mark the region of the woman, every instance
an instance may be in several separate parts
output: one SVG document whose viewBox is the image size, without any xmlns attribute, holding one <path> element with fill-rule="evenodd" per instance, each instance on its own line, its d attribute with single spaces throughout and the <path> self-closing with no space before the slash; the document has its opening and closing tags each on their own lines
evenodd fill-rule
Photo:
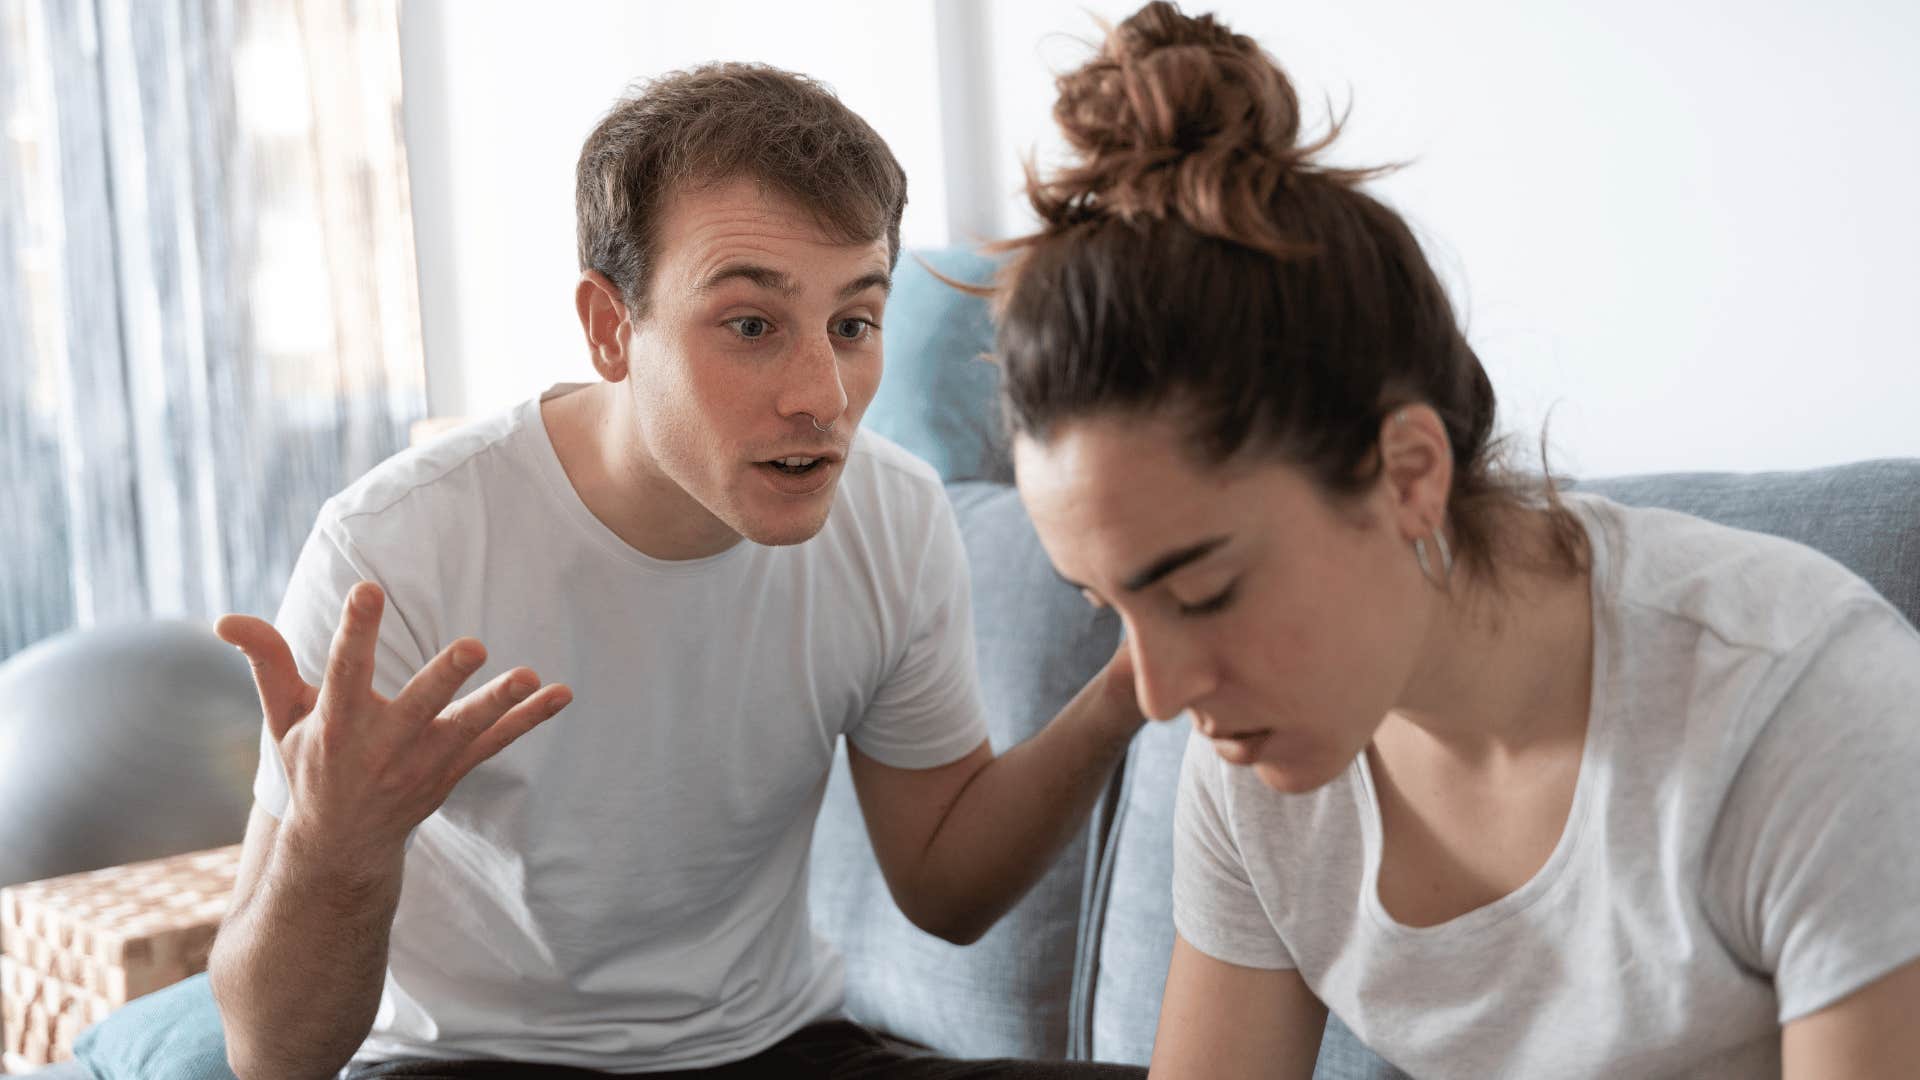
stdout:
<svg viewBox="0 0 1920 1080">
<path fill-rule="evenodd" d="M 1494 449 L 1494 393 L 1407 225 L 1357 187 L 1369 174 L 1328 168 L 1300 138 L 1296 94 L 1255 42 L 1156 2 L 1114 29 L 1096 58 L 1061 79 L 1056 115 L 1079 160 L 1028 188 L 1044 227 L 1021 242 L 1002 282 L 1000 344 L 1021 491 L 1056 568 L 1125 621 L 1138 700 L 1152 718 L 1192 717 L 1176 822 L 1175 945 L 1152 1065 L 1156 1077 L 1309 1075 L 1328 1008 L 1386 1059 L 1417 1076 L 1920 1075 L 1920 637 L 1870 587 L 1812 550 L 1686 517 L 1570 495 L 1502 469 Z"/>
</svg>

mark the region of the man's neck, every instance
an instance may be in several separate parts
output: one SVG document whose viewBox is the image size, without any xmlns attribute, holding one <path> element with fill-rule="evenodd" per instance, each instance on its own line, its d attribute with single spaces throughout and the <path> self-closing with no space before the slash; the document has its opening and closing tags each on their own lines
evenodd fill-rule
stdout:
<svg viewBox="0 0 1920 1080">
<path fill-rule="evenodd" d="M 650 459 L 627 389 L 619 384 L 600 382 L 541 401 L 540 416 L 568 481 L 586 508 L 620 540 L 646 556 L 663 560 L 690 560 L 719 554 L 742 539 L 659 470 Z"/>
</svg>

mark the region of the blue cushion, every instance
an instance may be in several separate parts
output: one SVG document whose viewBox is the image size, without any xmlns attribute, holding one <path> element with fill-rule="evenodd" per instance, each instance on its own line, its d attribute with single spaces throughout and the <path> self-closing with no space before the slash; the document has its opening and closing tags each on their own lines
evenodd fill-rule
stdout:
<svg viewBox="0 0 1920 1080">
<path fill-rule="evenodd" d="M 863 423 L 932 464 L 944 480 L 1011 482 L 1012 473 L 1000 416 L 998 367 L 984 358 L 993 347 L 993 329 L 988 302 L 947 285 L 928 271 L 927 265 L 956 281 L 988 285 L 997 267 L 996 261 L 968 249 L 908 251 L 898 264 L 885 318 L 885 373 Z"/>
<path fill-rule="evenodd" d="M 136 999 L 81 1034 L 75 1044 L 76 1055 L 99 1080 L 235 1080 L 227 1064 L 223 1031 L 207 976 L 202 974 Z"/>
</svg>

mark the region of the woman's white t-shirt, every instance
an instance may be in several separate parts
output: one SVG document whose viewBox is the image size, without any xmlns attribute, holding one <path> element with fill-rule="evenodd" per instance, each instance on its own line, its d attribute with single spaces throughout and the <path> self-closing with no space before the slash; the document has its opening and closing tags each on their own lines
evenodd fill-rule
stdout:
<svg viewBox="0 0 1920 1080">
<path fill-rule="evenodd" d="M 1364 754 L 1338 779 L 1308 794 L 1279 795 L 1195 736 L 1185 755 L 1176 816 L 1174 919 L 1182 937 L 1205 954 L 1246 967 L 1297 969 L 1316 996 L 1382 1058 L 1418 1077 L 1753 1077 L 1780 1073 L 1780 1026 L 1836 1001 L 1920 955 L 1920 635 L 1871 587 L 1829 559 L 1799 545 L 1661 510 L 1627 508 L 1595 496 L 1568 497 L 1592 541 L 1595 650 L 1589 727 L 1571 810 L 1558 845 L 1536 875 L 1512 894 L 1439 925 L 1417 928 L 1396 922 L 1377 899 L 1382 819 Z"/>
</svg>

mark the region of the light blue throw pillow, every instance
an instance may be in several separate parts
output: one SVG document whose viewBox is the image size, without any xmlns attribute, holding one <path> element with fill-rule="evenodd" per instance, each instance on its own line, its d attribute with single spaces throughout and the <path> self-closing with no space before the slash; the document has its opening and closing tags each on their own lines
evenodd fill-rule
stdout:
<svg viewBox="0 0 1920 1080">
<path fill-rule="evenodd" d="M 96 1080 L 236 1080 L 227 1064 L 223 1030 L 206 974 L 201 974 L 134 1000 L 81 1034 L 75 1042 L 76 1057 L 90 1069 Z"/>
<path fill-rule="evenodd" d="M 905 251 L 900 258 L 884 319 L 885 369 L 882 382 L 862 423 L 932 464 L 945 482 L 978 481 L 1011 482 L 1012 472 L 999 409 L 1000 369 L 985 358 L 994 345 L 989 302 L 956 289 L 928 272 L 928 266 L 957 282 L 990 285 L 999 263 L 974 251 L 957 249 Z"/>
</svg>

